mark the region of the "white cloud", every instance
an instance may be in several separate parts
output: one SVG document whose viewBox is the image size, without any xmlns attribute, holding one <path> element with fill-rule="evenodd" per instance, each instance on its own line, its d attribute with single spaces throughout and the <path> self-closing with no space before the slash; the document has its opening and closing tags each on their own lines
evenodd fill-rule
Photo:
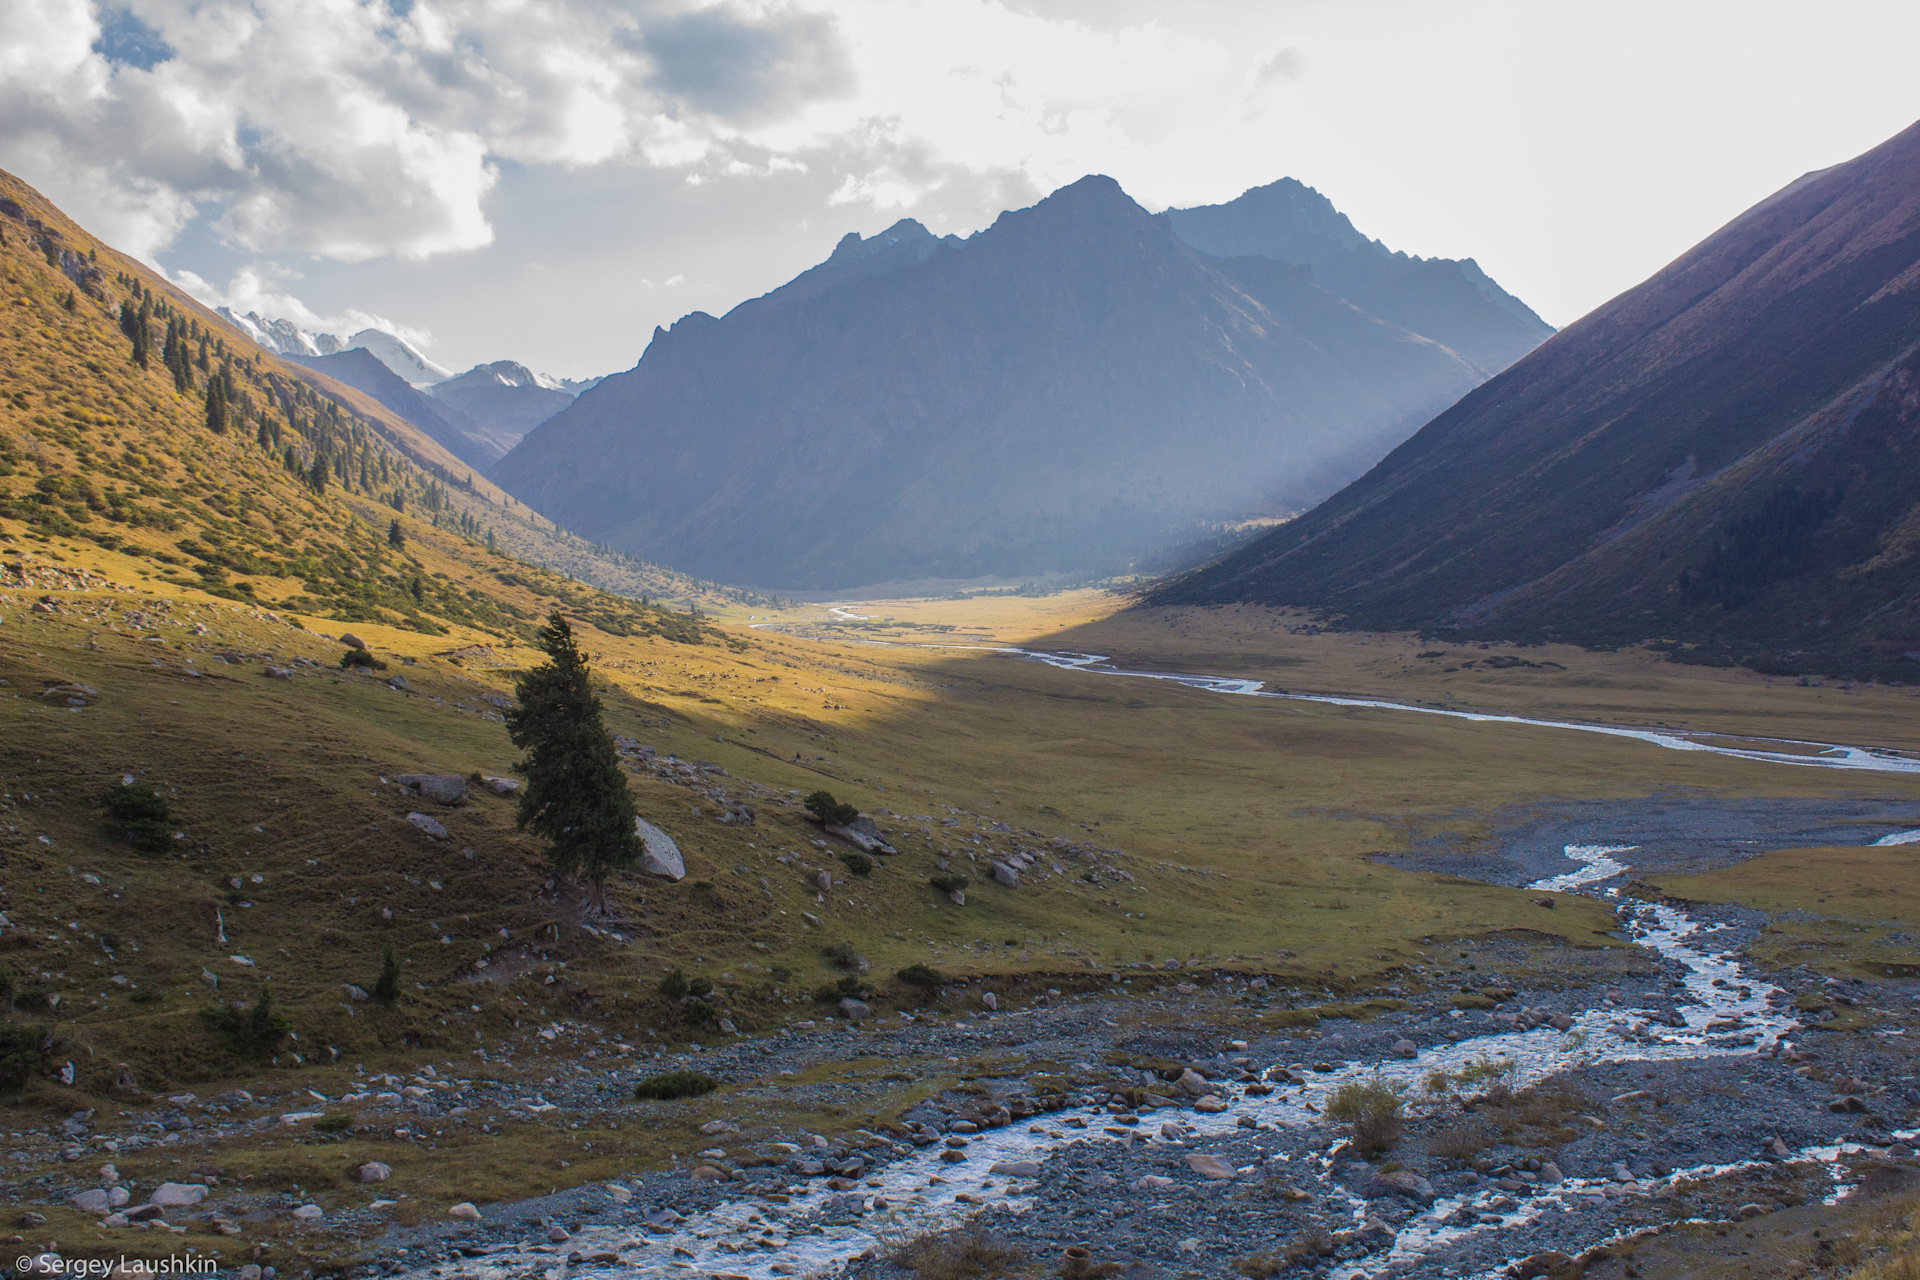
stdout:
<svg viewBox="0 0 1920 1280">
<path fill-rule="evenodd" d="M 310 332 L 345 336 L 370 328 L 390 333 L 423 350 L 433 346 L 433 334 L 425 329 L 400 324 L 381 315 L 352 307 L 325 316 L 315 311 L 285 287 L 298 277 L 270 264 L 252 264 L 239 270 L 224 288 L 214 285 L 190 270 L 172 273 L 173 281 L 209 308 L 228 307 L 237 315 L 257 314 L 268 319 L 285 319 Z"/>
</svg>

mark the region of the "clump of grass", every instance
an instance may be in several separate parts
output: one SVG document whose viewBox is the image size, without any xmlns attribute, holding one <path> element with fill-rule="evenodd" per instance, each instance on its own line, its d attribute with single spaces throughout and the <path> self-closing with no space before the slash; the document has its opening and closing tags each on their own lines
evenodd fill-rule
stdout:
<svg viewBox="0 0 1920 1280">
<path fill-rule="evenodd" d="M 1484 1152 L 1491 1144 L 1492 1135 L 1487 1126 L 1476 1122 L 1468 1122 L 1438 1130 L 1427 1139 L 1425 1145 L 1428 1152 L 1437 1157 L 1467 1162 Z"/>
<path fill-rule="evenodd" d="M 849 970 L 858 969 L 861 959 L 851 946 L 844 943 L 829 943 L 820 948 L 821 955 L 838 968 Z"/>
<path fill-rule="evenodd" d="M 353 1117 L 343 1113 L 331 1113 L 322 1116 L 313 1122 L 313 1130 L 324 1133 L 340 1133 L 350 1128 L 353 1122 Z"/>
<path fill-rule="evenodd" d="M 1316 1229 L 1302 1233 L 1286 1244 L 1272 1250 L 1248 1255 L 1234 1263 L 1234 1272 L 1251 1280 L 1267 1280 L 1297 1266 L 1309 1264 L 1321 1257 L 1333 1253 L 1335 1245 L 1325 1232 Z"/>
<path fill-rule="evenodd" d="M 719 1083 L 712 1077 L 704 1073 L 681 1069 L 656 1074 L 639 1081 L 634 1088 L 634 1097 L 639 1100 L 669 1100 L 687 1097 L 703 1096 L 716 1090 Z"/>
<path fill-rule="evenodd" d="M 947 894 L 963 891 L 969 883 L 968 877 L 942 874 L 931 877 L 928 883 L 934 888 L 942 893 Z"/>
<path fill-rule="evenodd" d="M 1326 1115 L 1347 1126 L 1355 1147 L 1365 1153 L 1375 1153 L 1391 1149 L 1400 1138 L 1404 1123 L 1403 1098 L 1401 1088 L 1377 1075 L 1365 1081 L 1350 1081 L 1340 1087 L 1326 1106 Z"/>
<path fill-rule="evenodd" d="M 149 785 L 129 785 L 110 788 L 103 799 L 106 829 L 115 837 L 146 853 L 161 853 L 168 847 L 174 826 L 168 803 Z"/>
<path fill-rule="evenodd" d="M 824 984 L 815 990 L 814 996 L 815 1002 L 823 1004 L 836 1004 L 843 999 L 866 999 L 870 993 L 857 977 L 847 976 L 834 983 Z"/>
<path fill-rule="evenodd" d="M 1006 1272 L 1023 1265 L 1028 1260 L 1025 1251 L 977 1227 L 960 1229 L 922 1234 L 893 1247 L 885 1258 L 891 1265 L 913 1272 L 918 1280 L 972 1280 L 994 1273 Z"/>
<path fill-rule="evenodd" d="M 870 875 L 875 864 L 872 859 L 865 854 L 855 851 L 843 851 L 838 855 L 839 859 L 853 875 L 864 877 Z"/>
</svg>

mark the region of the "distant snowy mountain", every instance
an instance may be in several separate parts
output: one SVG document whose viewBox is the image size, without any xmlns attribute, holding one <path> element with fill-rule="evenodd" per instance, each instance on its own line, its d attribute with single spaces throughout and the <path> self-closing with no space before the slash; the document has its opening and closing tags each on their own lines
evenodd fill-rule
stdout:
<svg viewBox="0 0 1920 1280">
<path fill-rule="evenodd" d="M 512 361 L 499 361 L 480 365 L 459 376 L 437 384 L 427 392 L 437 400 L 460 411 L 471 422 L 470 433 L 496 447 L 501 455 L 512 449 L 526 433 L 570 405 L 575 396 L 600 380 L 556 380 Z"/>
<path fill-rule="evenodd" d="M 253 312 L 241 316 L 224 306 L 217 309 L 219 314 L 244 332 L 258 344 L 281 355 L 312 357 L 331 355 L 354 349 L 366 349 L 389 369 L 416 388 L 423 388 L 452 378 L 452 371 L 430 360 L 403 339 L 381 330 L 364 329 L 345 338 L 330 334 L 304 331 L 286 319 L 268 320 Z"/>
</svg>

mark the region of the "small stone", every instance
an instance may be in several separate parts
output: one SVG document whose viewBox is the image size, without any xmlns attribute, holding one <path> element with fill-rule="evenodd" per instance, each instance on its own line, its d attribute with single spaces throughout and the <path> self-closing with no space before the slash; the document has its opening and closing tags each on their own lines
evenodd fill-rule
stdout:
<svg viewBox="0 0 1920 1280">
<path fill-rule="evenodd" d="M 728 1180 L 728 1174 L 724 1171 L 711 1165 L 702 1165 L 695 1168 L 689 1176 L 694 1182 L 719 1182 Z"/>
<path fill-rule="evenodd" d="M 481 1220 L 481 1215 L 476 1206 L 469 1202 L 462 1202 L 452 1205 L 447 1211 L 450 1218 L 461 1221 L 476 1222 Z"/>
<path fill-rule="evenodd" d="M 1768 1210 L 1759 1203 L 1749 1203 L 1741 1206 L 1736 1210 L 1735 1215 L 1736 1220 L 1748 1220 L 1764 1216 Z"/>
<path fill-rule="evenodd" d="M 1555 1030 L 1566 1031 L 1573 1025 L 1573 1017 L 1563 1012 L 1554 1014 L 1548 1022 Z"/>
<path fill-rule="evenodd" d="M 1211 1114 L 1222 1113 L 1229 1109 L 1230 1104 L 1224 1099 L 1216 1095 L 1210 1095 L 1196 1100 L 1194 1104 L 1195 1111 Z"/>
<path fill-rule="evenodd" d="M 289 668 L 282 667 L 269 664 L 263 667 L 263 675 L 267 678 L 290 681 L 294 678 L 294 672 Z"/>
<path fill-rule="evenodd" d="M 998 1007 L 998 1000 L 997 995 L 993 992 L 989 991 L 982 994 L 981 999 L 982 1006 L 991 1011 L 997 1011 Z"/>
<path fill-rule="evenodd" d="M 1401 1058 L 1410 1059 L 1417 1057 L 1418 1053 L 1417 1046 L 1411 1041 L 1404 1038 L 1395 1042 L 1391 1050 L 1394 1055 Z"/>
<path fill-rule="evenodd" d="M 208 1188 L 201 1184 L 182 1184 L 167 1182 L 161 1184 L 149 1197 L 150 1204 L 164 1208 L 187 1207 L 199 1204 L 207 1196 Z"/>
<path fill-rule="evenodd" d="M 430 838 L 437 841 L 448 838 L 447 829 L 438 821 L 425 813 L 412 812 L 406 815 L 406 821 L 417 827 Z"/>
<path fill-rule="evenodd" d="M 323 1211 L 319 1206 L 312 1204 L 304 1204 L 294 1209 L 291 1214 L 293 1218 L 304 1221 L 318 1221 L 324 1216 Z"/>
<path fill-rule="evenodd" d="M 1436 1191 L 1426 1179 L 1409 1171 L 1399 1170 L 1375 1175 L 1367 1187 L 1367 1196 L 1374 1199 L 1396 1196 L 1412 1200 L 1423 1205 L 1431 1204 L 1436 1199 Z"/>
<path fill-rule="evenodd" d="M 390 1178 L 392 1174 L 391 1166 L 377 1161 L 370 1161 L 359 1167 L 358 1178 L 362 1184 L 368 1184 L 382 1182 Z"/>
<path fill-rule="evenodd" d="M 388 679 L 386 682 L 388 686 L 398 691 L 404 692 L 410 690 L 410 685 L 404 676 L 396 674 Z"/>
<path fill-rule="evenodd" d="M 111 1208 L 107 1192 L 98 1188 L 92 1188 L 73 1194 L 68 1197 L 70 1203 L 81 1210 L 101 1215 L 107 1214 Z"/>
<path fill-rule="evenodd" d="M 1004 1161 L 992 1164 L 989 1169 L 989 1173 L 1002 1176 L 1024 1178 L 1037 1178 L 1040 1174 L 1040 1164 L 1034 1161 Z"/>
<path fill-rule="evenodd" d="M 1230 1180 L 1236 1176 L 1236 1171 L 1233 1166 L 1213 1155 L 1202 1153 L 1197 1153 L 1186 1156 L 1186 1162 L 1190 1169 L 1203 1177 L 1214 1180 Z"/>
<path fill-rule="evenodd" d="M 369 994 L 362 988 L 351 983 L 342 986 L 351 1001 L 358 1002 L 369 1000 Z"/>
<path fill-rule="evenodd" d="M 1013 868 L 1005 863 L 996 861 L 991 866 L 991 875 L 996 882 L 1010 889 L 1017 889 L 1020 884 L 1020 878 L 1018 872 Z"/>
<path fill-rule="evenodd" d="M 549 1243 L 557 1244 L 566 1242 L 571 1238 L 570 1233 L 562 1226 L 555 1224 L 546 1231 L 546 1238 Z"/>
<path fill-rule="evenodd" d="M 699 1126 L 699 1132 L 708 1135 L 735 1133 L 739 1132 L 738 1128 L 731 1122 L 719 1118 L 705 1123 Z"/>
<path fill-rule="evenodd" d="M 482 783 L 495 793 L 501 795 L 517 795 L 522 789 L 523 783 L 518 779 L 509 777 L 489 775 L 482 775 Z"/>
<path fill-rule="evenodd" d="M 1129 1184 L 1129 1189 L 1138 1192 L 1147 1192 L 1163 1190 L 1175 1185 L 1174 1179 L 1157 1175 L 1146 1175 Z"/>
</svg>

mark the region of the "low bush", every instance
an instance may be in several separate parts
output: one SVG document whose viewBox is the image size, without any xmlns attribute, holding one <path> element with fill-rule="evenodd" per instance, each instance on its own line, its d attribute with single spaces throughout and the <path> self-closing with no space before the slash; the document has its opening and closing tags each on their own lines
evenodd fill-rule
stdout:
<svg viewBox="0 0 1920 1280">
<path fill-rule="evenodd" d="M 851 946 L 844 943 L 831 943 L 821 946 L 820 951 L 821 955 L 838 968 L 850 970 L 858 969 L 861 959 Z"/>
<path fill-rule="evenodd" d="M 869 990 L 857 977 L 847 976 L 834 983 L 825 984 L 815 990 L 814 997 L 816 1002 L 824 1004 L 836 1004 L 841 1000 L 847 998 L 865 1000 L 870 994 Z"/>
<path fill-rule="evenodd" d="M 350 1128 L 353 1122 L 353 1117 L 346 1114 L 335 1113 L 324 1115 L 314 1121 L 312 1126 L 314 1130 L 325 1133 L 340 1133 Z"/>
<path fill-rule="evenodd" d="M 849 825 L 859 817 L 859 811 L 856 806 L 839 801 L 829 791 L 819 790 L 807 796 L 803 802 L 806 809 L 827 825 Z"/>
<path fill-rule="evenodd" d="M 0 1092 L 12 1093 L 19 1090 L 30 1080 L 41 1064 L 40 1032 L 31 1027 L 16 1025 L 0 1025 Z"/>
<path fill-rule="evenodd" d="M 292 1028 L 290 1020 L 273 1008 L 271 989 L 263 986 L 259 997 L 251 1007 L 235 1004 L 204 1011 L 203 1016 L 210 1026 L 228 1040 L 234 1050 L 243 1055 L 263 1058 L 271 1055 Z"/>
<path fill-rule="evenodd" d="M 668 1100 L 706 1095 L 716 1090 L 719 1083 L 712 1077 L 704 1073 L 685 1070 L 674 1070 L 650 1076 L 638 1082 L 634 1089 L 634 1097 L 639 1100 Z"/>
<path fill-rule="evenodd" d="M 914 963 L 897 971 L 896 977 L 905 984 L 926 991 L 932 991 L 944 985 L 946 980 L 941 973 L 922 963 Z"/>
<path fill-rule="evenodd" d="M 967 877 L 954 875 L 937 875 L 930 878 L 929 884 L 933 887 L 943 893 L 950 893 L 963 891 L 969 883 Z"/>
<path fill-rule="evenodd" d="M 399 994 L 400 974 L 399 965 L 392 947 L 388 947 L 383 950 L 382 967 L 369 993 L 376 999 L 388 1003 L 395 1001 Z"/>
<path fill-rule="evenodd" d="M 377 659 L 367 649 L 355 648 L 347 651 L 340 660 L 339 665 L 342 670 L 355 668 L 379 671 L 387 670 L 387 664 Z"/>
<path fill-rule="evenodd" d="M 150 785 L 127 785 L 110 788 L 103 799 L 106 829 L 117 839 L 122 840 L 143 852 L 156 853 L 164 851 L 170 844 L 174 826 L 168 803 Z"/>
<path fill-rule="evenodd" d="M 864 854 L 856 851 L 845 851 L 838 854 L 839 859 L 853 875 L 865 877 L 869 875 L 873 869 L 875 864 L 871 858 Z"/>
<path fill-rule="evenodd" d="M 1365 1081 L 1350 1081 L 1339 1088 L 1327 1105 L 1326 1114 L 1332 1119 L 1347 1126 L 1355 1147 L 1363 1153 L 1373 1154 L 1390 1149 L 1399 1140 L 1404 1122 L 1402 1091 L 1399 1087 L 1376 1075 Z"/>
</svg>

